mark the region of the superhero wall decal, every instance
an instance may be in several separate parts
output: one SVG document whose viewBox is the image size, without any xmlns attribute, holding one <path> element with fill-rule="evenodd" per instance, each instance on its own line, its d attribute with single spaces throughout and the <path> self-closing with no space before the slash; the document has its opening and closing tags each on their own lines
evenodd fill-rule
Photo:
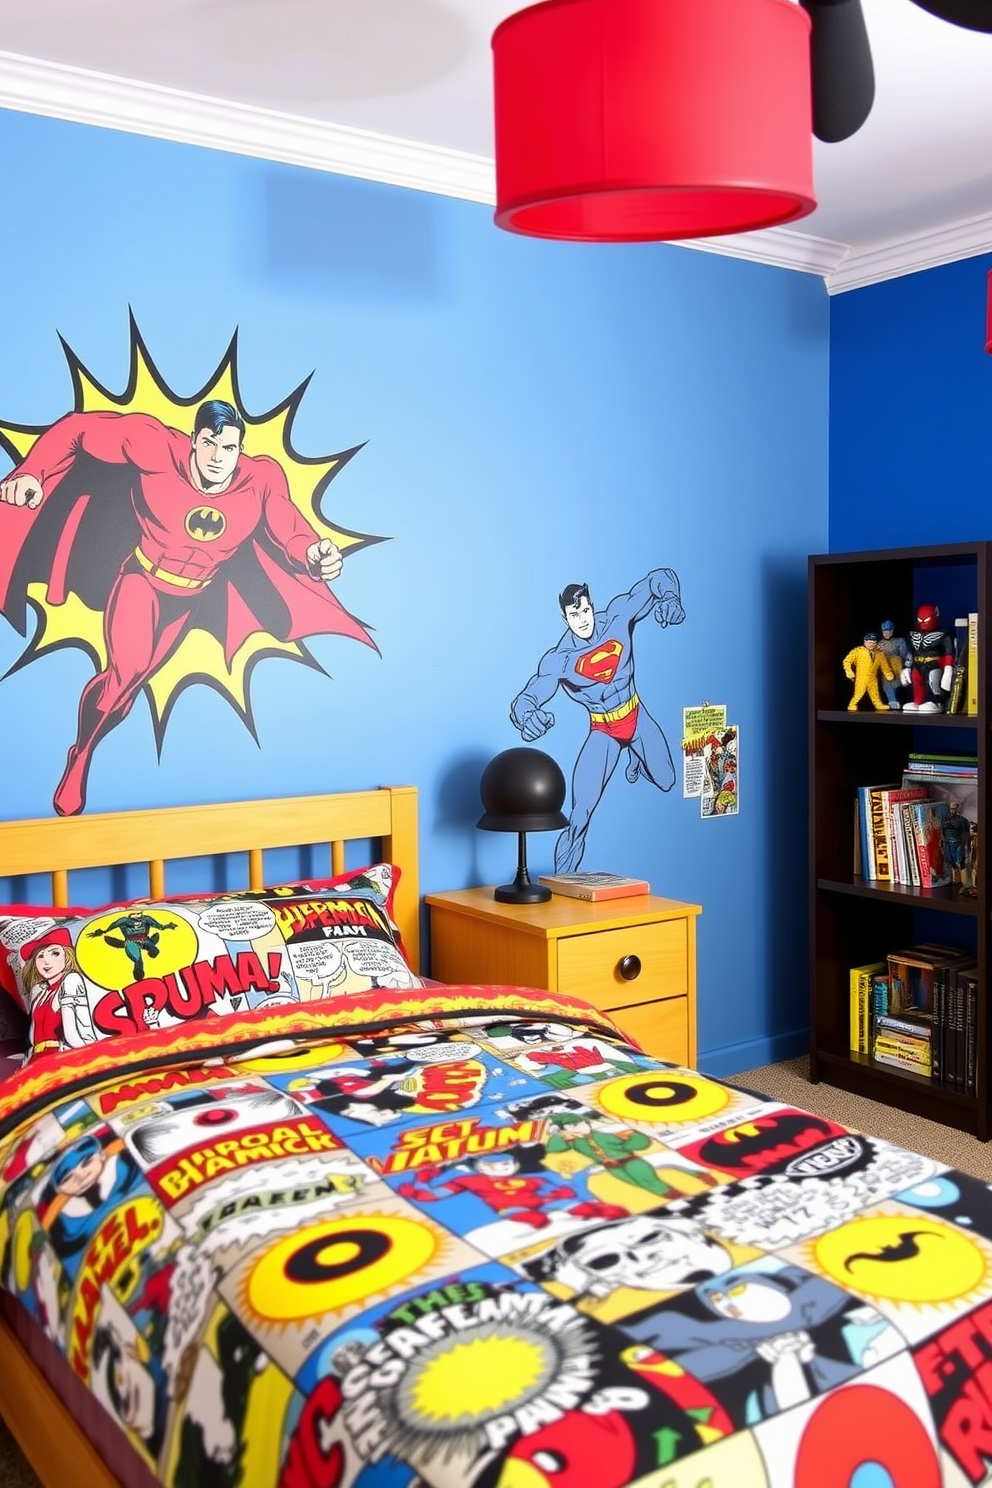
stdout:
<svg viewBox="0 0 992 1488">
<path fill-rule="evenodd" d="M 73 410 L 49 426 L 0 425 L 0 442 L 14 466 L 0 481 L 0 612 L 22 636 L 35 624 L 14 671 L 64 646 L 83 648 L 96 668 L 80 697 L 76 735 L 54 795 L 55 811 L 67 816 L 84 810 L 90 762 L 100 741 L 126 717 L 142 690 L 149 703 L 159 752 L 174 701 L 194 681 L 213 687 L 233 706 L 254 738 L 250 685 L 253 665 L 264 656 L 280 655 L 321 669 L 303 641 L 317 635 L 342 635 L 376 648 L 367 628 L 343 607 L 332 589 L 347 555 L 380 539 L 335 527 L 324 512 L 326 487 L 361 446 L 319 459 L 301 455 L 292 446 L 292 424 L 307 382 L 266 414 L 246 414 L 238 390 L 236 334 L 215 372 L 192 397 L 175 395 L 156 369 L 132 319 L 130 376 L 124 393 L 113 395 L 95 381 L 63 341 L 75 394 Z"/>
<path fill-rule="evenodd" d="M 571 583 L 559 594 L 559 605 L 566 630 L 557 643 L 542 656 L 535 672 L 511 703 L 509 716 L 526 744 L 542 738 L 556 721 L 548 706 L 559 688 L 588 711 L 589 729 L 574 763 L 569 823 L 555 845 L 556 872 L 574 872 L 581 863 L 592 816 L 622 756 L 627 780 L 632 784 L 642 777 L 665 793 L 674 785 L 676 776 L 667 737 L 637 695 L 634 672 L 634 628 L 649 615 L 662 627 L 681 624 L 685 618 L 678 575 L 669 568 L 658 568 L 639 580 L 628 592 L 615 595 L 602 610 L 594 607 L 587 584 Z"/>
</svg>

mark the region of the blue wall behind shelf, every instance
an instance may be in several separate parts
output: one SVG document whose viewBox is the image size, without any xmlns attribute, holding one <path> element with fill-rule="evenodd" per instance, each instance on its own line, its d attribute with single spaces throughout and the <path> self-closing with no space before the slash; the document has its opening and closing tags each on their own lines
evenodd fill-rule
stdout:
<svg viewBox="0 0 992 1488">
<path fill-rule="evenodd" d="M 829 552 L 974 541 L 992 537 L 992 359 L 984 352 L 987 282 L 992 256 L 985 254 L 833 296 L 830 309 L 830 429 Z"/>
</svg>

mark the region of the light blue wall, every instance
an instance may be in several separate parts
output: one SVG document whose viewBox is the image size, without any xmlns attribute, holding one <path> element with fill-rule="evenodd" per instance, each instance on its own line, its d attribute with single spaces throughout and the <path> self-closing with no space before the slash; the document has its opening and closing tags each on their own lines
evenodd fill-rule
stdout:
<svg viewBox="0 0 992 1488">
<path fill-rule="evenodd" d="M 317 456 L 367 442 L 332 485 L 328 506 L 336 525 L 389 538 L 347 559 L 338 597 L 372 627 L 382 655 L 345 640 L 318 637 L 310 647 L 331 677 L 274 659 L 254 674 L 258 746 L 218 696 L 201 686 L 182 694 L 158 760 L 144 700 L 99 747 L 91 774 L 91 811 L 412 782 L 421 789 L 423 887 L 426 892 L 510 877 L 516 840 L 476 831 L 479 773 L 493 753 L 521 742 L 507 716 L 509 702 L 562 629 L 556 595 L 567 581 L 587 580 L 599 605 L 659 564 L 678 570 L 688 619 L 677 631 L 642 623 L 637 633 L 637 690 L 678 751 L 683 706 L 723 702 L 741 734 L 740 817 L 701 822 L 697 802 L 614 777 L 594 819 L 584 865 L 646 875 L 657 892 L 701 903 L 699 978 L 701 1064 L 723 1074 L 801 1049 L 806 1016 L 805 775 L 805 562 L 827 543 L 828 300 L 819 278 L 676 247 L 554 245 L 500 234 L 487 207 L 9 112 L 0 116 L 7 202 L 0 309 L 0 422 L 51 423 L 72 405 L 60 334 L 98 381 L 119 392 L 127 380 L 129 306 L 158 369 L 179 394 L 196 393 L 238 329 L 240 390 L 248 413 L 265 411 L 313 373 L 293 429 L 298 450 Z M 80 651 L 62 651 L 0 680 L 7 739 L 0 808 L 5 816 L 46 815 L 73 734 L 79 692 L 93 670 Z M 578 706 L 556 699 L 556 726 L 544 743 L 568 776 L 586 727 Z M 0 621 L 0 674 L 20 656 L 20 638 Z M 531 869 L 550 867 L 554 837 L 531 838 Z"/>
</svg>

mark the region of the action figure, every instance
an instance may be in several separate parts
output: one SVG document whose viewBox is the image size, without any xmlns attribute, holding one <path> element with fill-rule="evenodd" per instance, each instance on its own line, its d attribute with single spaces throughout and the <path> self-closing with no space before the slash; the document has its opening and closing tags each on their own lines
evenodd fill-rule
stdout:
<svg viewBox="0 0 992 1488">
<path fill-rule="evenodd" d="M 871 630 L 865 634 L 863 644 L 854 648 L 844 657 L 843 668 L 846 676 L 855 683 L 854 691 L 847 711 L 857 711 L 860 700 L 866 693 L 876 711 L 887 711 L 887 704 L 883 701 L 879 691 L 878 678 L 880 672 L 885 679 L 894 680 L 894 675 L 886 654 L 878 649 L 878 635 Z"/>
<path fill-rule="evenodd" d="M 912 700 L 904 705 L 904 711 L 944 712 L 952 683 L 954 652 L 953 636 L 940 628 L 940 616 L 938 606 L 931 604 L 925 604 L 918 607 L 915 629 L 909 631 L 910 655 L 910 680 L 912 687 Z"/>
<path fill-rule="evenodd" d="M 910 667 L 910 653 L 906 638 L 894 635 L 894 622 L 890 619 L 883 619 L 880 626 L 881 636 L 879 643 L 879 649 L 888 659 L 894 674 L 891 678 L 883 675 L 882 689 L 890 710 L 897 711 L 901 709 L 898 693 L 899 685 L 907 685 Z"/>
<path fill-rule="evenodd" d="M 960 801 L 950 800 L 948 813 L 941 825 L 941 847 L 946 867 L 950 871 L 951 882 L 966 888 L 971 886 L 972 824 L 961 812 Z"/>
</svg>

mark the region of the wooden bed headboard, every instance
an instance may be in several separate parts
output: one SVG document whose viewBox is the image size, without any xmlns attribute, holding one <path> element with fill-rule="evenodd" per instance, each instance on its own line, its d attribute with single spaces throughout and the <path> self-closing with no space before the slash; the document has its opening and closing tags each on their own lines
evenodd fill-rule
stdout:
<svg viewBox="0 0 992 1488">
<path fill-rule="evenodd" d="M 248 853 L 248 889 L 265 887 L 264 850 L 330 844 L 330 873 L 345 871 L 345 843 L 370 838 L 381 842 L 381 857 L 402 869 L 394 903 L 394 913 L 412 969 L 419 972 L 419 894 L 417 792 L 414 786 L 395 786 L 363 791 L 98 814 L 0 822 L 0 875 L 12 877 L 33 874 L 50 875 L 53 906 L 70 904 L 68 873 L 75 869 L 147 863 L 150 898 L 159 899 L 167 893 L 167 863 L 180 859 Z"/>
</svg>

